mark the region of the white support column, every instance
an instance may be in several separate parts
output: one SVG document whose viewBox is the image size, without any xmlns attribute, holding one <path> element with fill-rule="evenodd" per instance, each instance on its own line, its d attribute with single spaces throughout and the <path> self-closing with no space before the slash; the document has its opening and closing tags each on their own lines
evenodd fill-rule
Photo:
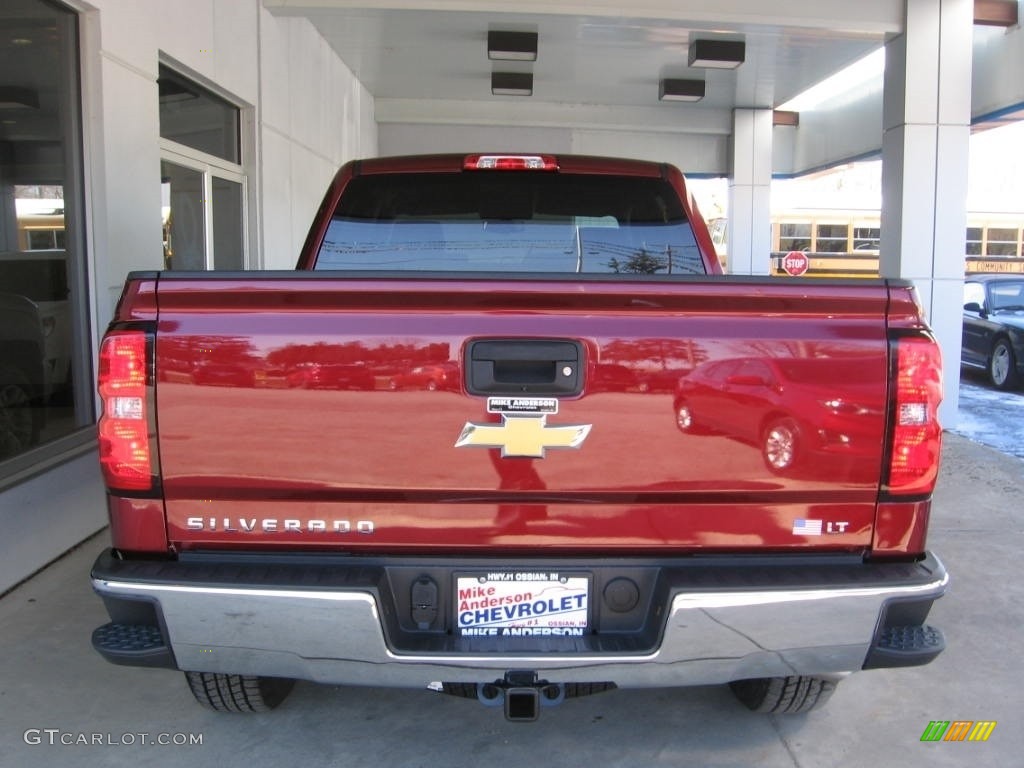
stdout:
<svg viewBox="0 0 1024 768">
<path fill-rule="evenodd" d="M 962 314 L 961 309 L 964 271 L 968 153 L 970 131 L 973 0 L 906 0 L 905 32 L 886 44 L 880 263 L 882 276 L 913 279 L 944 353 L 944 402 L 939 414 L 945 427 L 955 425 L 957 413 Z"/>
<path fill-rule="evenodd" d="M 735 109 L 734 114 L 732 153 L 732 172 L 729 184 L 728 272 L 734 274 L 768 274 L 770 266 L 771 236 L 770 203 L 770 188 L 772 169 L 772 111 L 768 109 Z"/>
</svg>

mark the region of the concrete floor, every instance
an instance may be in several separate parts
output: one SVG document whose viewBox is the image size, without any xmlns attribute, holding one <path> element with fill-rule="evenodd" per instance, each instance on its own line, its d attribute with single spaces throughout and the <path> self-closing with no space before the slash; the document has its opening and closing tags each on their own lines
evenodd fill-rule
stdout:
<svg viewBox="0 0 1024 768">
<path fill-rule="evenodd" d="M 916 766 L 1019 765 L 1024 749 L 1024 664 L 1017 639 L 1024 620 L 1024 581 L 1015 573 L 1024 542 L 1019 514 L 1024 462 L 955 435 L 947 435 L 943 468 L 935 499 L 930 544 L 953 574 L 951 590 L 932 611 L 931 622 L 945 629 L 949 649 L 929 667 L 860 673 L 843 682 L 825 709 L 805 716 L 773 717 L 752 714 L 735 702 L 726 687 L 644 691 L 615 691 L 544 710 L 537 724 L 507 723 L 497 710 L 431 692 L 348 689 L 301 683 L 276 713 L 254 716 L 214 714 L 195 705 L 180 673 L 111 666 L 92 651 L 88 636 L 107 617 L 88 584 L 88 568 L 107 540 L 104 532 L 0 600 L 0 766 L 116 767 L 145 763 L 158 766 L 471 766 L 753 766 Z M 993 720 L 999 722 L 987 743 L 921 743 L 921 735 L 931 720 Z M 202 745 L 146 745 L 161 734 L 201 736 Z"/>
</svg>

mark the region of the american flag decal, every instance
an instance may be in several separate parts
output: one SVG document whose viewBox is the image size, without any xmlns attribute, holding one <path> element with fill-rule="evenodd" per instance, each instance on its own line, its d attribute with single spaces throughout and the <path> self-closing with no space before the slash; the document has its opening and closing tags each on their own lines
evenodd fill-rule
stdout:
<svg viewBox="0 0 1024 768">
<path fill-rule="evenodd" d="M 814 520 L 796 519 L 793 523 L 792 531 L 794 535 L 814 536 L 818 536 L 822 535 L 822 520 Z"/>
</svg>

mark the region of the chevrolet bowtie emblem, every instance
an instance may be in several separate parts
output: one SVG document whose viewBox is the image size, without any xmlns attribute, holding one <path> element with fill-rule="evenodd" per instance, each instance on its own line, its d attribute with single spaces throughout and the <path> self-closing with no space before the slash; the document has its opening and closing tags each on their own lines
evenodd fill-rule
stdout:
<svg viewBox="0 0 1024 768">
<path fill-rule="evenodd" d="M 502 425 L 467 422 L 454 447 L 471 446 L 502 449 L 501 457 L 523 457 L 544 458 L 546 448 L 578 448 L 588 435 L 592 425 L 565 425 L 547 426 L 546 415 L 534 416 L 511 416 L 502 414 Z"/>
</svg>

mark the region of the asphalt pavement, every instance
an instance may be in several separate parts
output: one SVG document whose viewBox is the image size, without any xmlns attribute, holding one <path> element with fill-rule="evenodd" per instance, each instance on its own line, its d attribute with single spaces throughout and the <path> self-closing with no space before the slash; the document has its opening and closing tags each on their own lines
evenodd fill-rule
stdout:
<svg viewBox="0 0 1024 768">
<path fill-rule="evenodd" d="M 0 766 L 90 767 L 231 765 L 272 766 L 546 766 L 757 766 L 763 768 L 1020 765 L 1023 751 L 1024 665 L 1017 638 L 1024 621 L 1024 584 L 1016 570 L 1024 545 L 1024 529 L 1019 512 L 1024 480 L 1024 460 L 984 445 L 988 432 L 1021 432 L 1024 393 L 997 396 L 967 380 L 964 403 L 971 411 L 955 433 L 946 433 L 939 484 L 935 493 L 929 543 L 953 575 L 949 593 L 934 606 L 929 622 L 945 630 L 948 648 L 931 666 L 862 672 L 842 682 L 824 710 L 800 716 L 763 716 L 746 711 L 723 686 L 670 690 L 620 690 L 571 701 L 544 711 L 537 723 L 506 723 L 499 710 L 424 690 L 356 689 L 300 683 L 278 711 L 263 715 L 224 715 L 201 709 L 192 699 L 181 673 L 111 666 L 92 651 L 88 636 L 107 616 L 88 583 L 89 567 L 108 540 L 104 531 L 0 599 Z M 931 721 L 993 721 L 997 723 L 986 742 L 921 742 Z M 997 398 L 1011 411 L 994 417 L 995 430 L 978 427 Z"/>
</svg>

